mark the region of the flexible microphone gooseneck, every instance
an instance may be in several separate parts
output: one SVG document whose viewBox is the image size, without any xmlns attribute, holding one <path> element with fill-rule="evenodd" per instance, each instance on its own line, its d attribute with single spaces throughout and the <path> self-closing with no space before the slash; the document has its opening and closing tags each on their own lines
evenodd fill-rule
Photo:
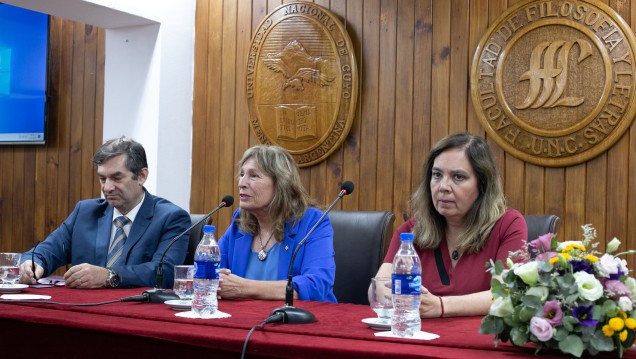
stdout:
<svg viewBox="0 0 636 359">
<path fill-rule="evenodd" d="M 293 295 L 292 272 L 296 256 L 301 248 L 317 227 L 340 199 L 344 196 L 352 193 L 354 189 L 353 183 L 349 181 L 345 181 L 341 186 L 341 190 L 338 196 L 322 215 L 301 241 L 300 241 L 291 258 L 288 275 L 288 279 L 286 287 L 285 305 L 274 310 L 270 313 L 270 317 L 276 315 L 282 315 L 282 323 L 297 324 L 311 323 L 317 321 L 314 315 L 305 309 L 299 308 L 293 306 Z"/>
<path fill-rule="evenodd" d="M 168 300 L 175 299 L 179 299 L 177 295 L 172 292 L 165 292 L 163 288 L 163 263 L 164 257 L 171 246 L 184 235 L 190 232 L 192 228 L 193 228 L 205 221 L 209 220 L 212 215 L 222 208 L 232 206 L 234 199 L 231 195 L 227 195 L 222 198 L 221 203 L 213 210 L 205 216 L 193 224 L 191 226 L 171 240 L 162 254 L 156 268 L 156 283 L 154 289 L 145 291 L 141 296 L 145 296 L 146 300 L 140 300 L 143 301 L 153 303 L 162 303 Z"/>
</svg>

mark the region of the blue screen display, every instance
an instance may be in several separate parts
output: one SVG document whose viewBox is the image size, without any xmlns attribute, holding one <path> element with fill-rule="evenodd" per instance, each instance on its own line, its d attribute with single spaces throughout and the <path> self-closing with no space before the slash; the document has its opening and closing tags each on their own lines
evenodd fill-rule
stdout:
<svg viewBox="0 0 636 359">
<path fill-rule="evenodd" d="M 39 143 L 44 143 L 45 137 L 46 97 L 48 30 L 49 16 L 45 14 L 5 4 L 0 4 L 0 144 Z"/>
</svg>

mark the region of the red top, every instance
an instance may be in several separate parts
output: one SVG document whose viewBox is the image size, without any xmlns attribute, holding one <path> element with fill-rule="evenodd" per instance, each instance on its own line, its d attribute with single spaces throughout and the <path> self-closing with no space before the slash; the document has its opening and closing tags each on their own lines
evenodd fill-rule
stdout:
<svg viewBox="0 0 636 359">
<path fill-rule="evenodd" d="M 444 265 L 450 281 L 449 285 L 442 284 L 435 260 L 435 251 L 430 249 L 426 250 L 420 249 L 415 243 L 414 246 L 420 257 L 422 265 L 422 285 L 428 289 L 431 293 L 438 296 L 451 295 L 462 295 L 474 293 L 490 289 L 491 274 L 485 271 L 485 265 L 490 259 L 494 261 L 501 260 L 505 263 L 510 251 L 514 251 L 526 248 L 527 234 L 527 228 L 524 218 L 517 210 L 508 209 L 495 225 L 485 246 L 479 253 L 462 254 L 456 264 L 455 268 L 451 270 L 451 261 L 445 237 L 440 243 L 441 253 Z M 412 232 L 416 220 L 412 218 L 397 229 L 393 236 L 387 253 L 384 259 L 384 263 L 392 263 L 394 257 L 400 246 L 400 233 Z"/>
</svg>

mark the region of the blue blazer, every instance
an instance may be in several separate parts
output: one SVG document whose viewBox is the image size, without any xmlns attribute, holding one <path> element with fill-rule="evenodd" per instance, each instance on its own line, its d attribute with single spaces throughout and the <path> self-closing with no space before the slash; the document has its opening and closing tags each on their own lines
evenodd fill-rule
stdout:
<svg viewBox="0 0 636 359">
<path fill-rule="evenodd" d="M 156 267 L 166 247 L 171 240 L 190 226 L 191 221 L 187 212 L 167 200 L 151 195 L 145 190 L 145 198 L 133 223 L 123 249 L 122 256 L 117 264 L 113 268 L 121 277 L 121 287 L 154 287 L 156 280 Z M 61 266 L 68 264 L 74 265 L 84 263 L 105 267 L 110 239 L 113 214 L 114 209 L 103 198 L 80 201 L 64 223 L 48 236 L 36 249 L 35 262 L 44 268 L 45 277 Z M 189 234 L 186 234 L 175 243 L 165 255 L 163 265 L 164 280 L 163 288 L 172 288 L 174 273 L 173 266 L 184 262 L 187 251 Z M 22 255 L 22 261 L 32 259 L 32 249 Z"/>
<path fill-rule="evenodd" d="M 335 266 L 333 242 L 333 230 L 328 216 L 325 218 L 300 249 L 296 257 L 292 272 L 293 280 L 293 286 L 301 300 L 307 300 L 336 302 L 333 287 L 335 275 Z M 221 267 L 230 269 L 232 273 L 244 278 L 247 266 L 247 260 L 251 252 L 251 244 L 253 240 L 253 236 L 239 230 L 236 222 L 240 209 L 237 209 L 233 216 L 233 222 L 219 241 L 219 245 L 221 252 Z M 279 248 L 279 258 L 277 280 L 287 280 L 291 258 L 296 247 L 314 225 L 322 214 L 318 209 L 308 208 L 303 217 L 291 228 L 288 222 L 285 227 L 285 236 Z"/>
</svg>

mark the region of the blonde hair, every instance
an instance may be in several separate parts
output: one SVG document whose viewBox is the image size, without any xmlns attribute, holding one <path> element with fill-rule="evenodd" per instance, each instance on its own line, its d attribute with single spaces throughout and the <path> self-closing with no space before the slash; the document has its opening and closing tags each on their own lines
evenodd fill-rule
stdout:
<svg viewBox="0 0 636 359">
<path fill-rule="evenodd" d="M 285 225 L 289 220 L 291 228 L 303 216 L 307 208 L 315 205 L 302 184 L 298 168 L 293 158 L 287 151 L 280 147 L 272 145 L 256 145 L 246 151 L 238 162 L 239 170 L 248 159 L 253 158 L 260 169 L 274 180 L 274 195 L 268 207 L 272 222 L 272 230 L 275 240 L 281 242 L 284 236 Z M 240 230 L 254 236 L 259 233 L 259 225 L 255 216 L 247 211 L 241 210 L 237 221 Z"/>
<path fill-rule="evenodd" d="M 467 133 L 458 133 L 446 137 L 439 141 L 432 149 L 424 166 L 424 177 L 411 199 L 411 205 L 415 218 L 414 236 L 415 242 L 419 247 L 427 249 L 434 249 L 438 247 L 442 238 L 445 234 L 446 220 L 434 207 L 430 186 L 434 161 L 443 151 L 459 148 L 463 150 L 477 177 L 479 194 L 465 218 L 464 227 L 457 239 L 457 249 L 466 253 L 477 253 L 484 247 L 495 224 L 503 214 L 506 209 L 502 183 L 487 143 L 480 137 Z"/>
</svg>

